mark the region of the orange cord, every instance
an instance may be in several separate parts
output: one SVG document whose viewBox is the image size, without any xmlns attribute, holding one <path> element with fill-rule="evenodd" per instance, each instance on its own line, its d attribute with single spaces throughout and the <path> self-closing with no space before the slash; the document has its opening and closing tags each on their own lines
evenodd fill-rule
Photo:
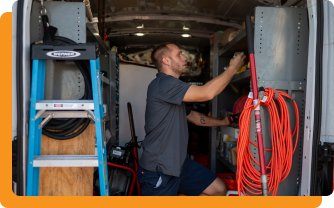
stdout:
<svg viewBox="0 0 334 208">
<path fill-rule="evenodd" d="M 277 194 L 278 186 L 288 175 L 291 169 L 292 162 L 292 158 L 297 146 L 299 131 L 299 114 L 297 105 L 295 101 L 293 101 L 294 109 L 295 109 L 296 123 L 294 131 L 291 131 L 289 113 L 284 97 L 291 99 L 291 96 L 283 92 L 277 91 L 270 88 L 265 89 L 265 95 L 267 98 L 266 102 L 259 101 L 260 105 L 265 106 L 268 108 L 270 114 L 271 134 L 272 149 L 263 149 L 266 151 L 270 151 L 272 154 L 270 161 L 266 167 L 271 172 L 267 174 L 269 191 L 274 196 Z M 238 157 L 237 158 L 237 170 L 236 177 L 239 195 L 241 195 L 241 191 L 246 197 L 246 191 L 255 195 L 261 195 L 262 193 L 260 178 L 260 172 L 256 170 L 253 165 L 255 162 L 258 166 L 259 164 L 250 152 L 250 144 L 253 144 L 257 149 L 257 144 L 250 140 L 250 129 L 251 111 L 258 106 L 253 107 L 253 100 L 249 97 L 245 104 L 244 109 L 240 116 L 239 123 L 240 128 L 237 146 Z M 280 113 L 278 112 L 277 107 L 274 101 L 275 92 L 278 92 L 278 96 L 277 103 L 280 109 Z M 296 135 L 295 145 L 293 146 L 293 136 Z"/>
</svg>

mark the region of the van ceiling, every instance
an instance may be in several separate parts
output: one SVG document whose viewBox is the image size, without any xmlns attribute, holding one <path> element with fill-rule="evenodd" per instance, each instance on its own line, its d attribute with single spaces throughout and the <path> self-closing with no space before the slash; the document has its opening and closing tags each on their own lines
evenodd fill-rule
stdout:
<svg viewBox="0 0 334 208">
<path fill-rule="evenodd" d="M 200 48 L 209 46 L 211 36 L 214 32 L 223 31 L 230 27 L 238 29 L 242 29 L 242 23 L 246 15 L 253 14 L 256 6 L 292 6 L 302 0 L 105 0 L 105 32 L 109 26 L 112 28 L 109 38 L 111 45 L 124 46 L 121 48 L 145 48 L 154 46 L 163 42 L 174 42 L 180 45 L 189 46 L 196 46 Z M 98 4 L 99 0 L 90 0 L 91 8 L 94 17 L 98 17 Z M 180 36 L 185 33 L 191 34 L 191 38 L 184 38 Z M 138 32 L 145 33 L 145 36 L 140 37 L 133 35 Z M 141 30 L 136 27 L 141 25 L 145 25 Z M 190 30 L 182 30 L 185 25 Z M 81 0 L 67 0 L 70 1 L 83 1 Z"/>
</svg>

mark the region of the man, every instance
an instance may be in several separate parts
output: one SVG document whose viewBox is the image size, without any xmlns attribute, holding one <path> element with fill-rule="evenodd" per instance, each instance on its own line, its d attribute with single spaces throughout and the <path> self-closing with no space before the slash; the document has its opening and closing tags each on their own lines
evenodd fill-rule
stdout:
<svg viewBox="0 0 334 208">
<path fill-rule="evenodd" d="M 147 101 L 145 117 L 145 129 L 146 135 L 142 145 L 143 152 L 139 162 L 138 178 L 141 185 L 141 190 L 143 195 L 165 195 L 174 196 L 179 194 L 196 196 L 201 195 L 226 195 L 226 184 L 207 168 L 192 160 L 187 157 L 188 130 L 187 121 L 194 123 L 199 126 L 222 126 L 230 124 L 227 119 L 221 120 L 209 117 L 193 111 L 186 110 L 184 102 L 202 102 L 210 100 L 222 92 L 236 73 L 244 64 L 245 57 L 243 53 L 231 59 L 229 68 L 223 73 L 214 79 L 202 86 L 192 85 L 179 80 L 180 75 L 186 72 L 186 59 L 182 54 L 181 50 L 173 43 L 164 43 L 154 49 L 151 56 L 152 60 L 159 72 L 156 78 L 149 84 L 147 95 Z"/>
</svg>

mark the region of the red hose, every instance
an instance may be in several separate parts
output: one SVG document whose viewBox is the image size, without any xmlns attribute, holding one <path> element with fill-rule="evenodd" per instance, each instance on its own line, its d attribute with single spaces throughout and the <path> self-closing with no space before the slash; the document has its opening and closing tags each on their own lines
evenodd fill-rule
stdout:
<svg viewBox="0 0 334 208">
<path fill-rule="evenodd" d="M 267 88 L 265 91 L 266 101 L 264 102 L 259 101 L 259 104 L 268 108 L 270 115 L 272 149 L 263 149 L 266 151 L 272 151 L 272 156 L 269 163 L 265 168 L 271 171 L 267 174 L 269 191 L 274 196 L 277 194 L 278 186 L 288 175 L 291 169 L 292 162 L 292 158 L 297 146 L 299 131 L 299 114 L 297 105 L 294 100 L 293 103 L 295 111 L 296 121 L 294 132 L 291 131 L 289 113 L 284 97 L 291 99 L 291 97 L 286 93 Z M 263 194 L 262 193 L 260 177 L 261 173 L 254 168 L 252 161 L 259 165 L 259 163 L 253 156 L 250 151 L 250 144 L 254 144 L 255 148 L 259 146 L 250 140 L 250 119 L 252 110 L 258 106 L 253 107 L 253 100 L 249 97 L 245 104 L 244 109 L 240 116 L 239 123 L 240 129 L 237 147 L 238 156 L 237 161 L 237 172 L 236 176 L 239 196 L 242 192 L 245 196 L 247 191 L 252 194 L 257 195 Z M 274 103 L 275 92 L 278 92 L 278 97 L 277 102 L 280 109 L 280 115 L 278 112 L 275 102 Z M 293 146 L 293 138 L 296 134 L 296 140 Z"/>
</svg>

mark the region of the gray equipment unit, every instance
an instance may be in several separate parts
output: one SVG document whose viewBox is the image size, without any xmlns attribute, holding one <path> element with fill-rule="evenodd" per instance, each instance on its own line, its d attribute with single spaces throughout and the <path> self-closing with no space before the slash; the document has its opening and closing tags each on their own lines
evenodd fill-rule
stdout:
<svg viewBox="0 0 334 208">
<path fill-rule="evenodd" d="M 291 169 L 287 178 L 279 184 L 277 195 L 294 196 L 298 194 L 302 173 L 301 174 L 302 151 L 303 143 L 304 109 L 307 65 L 308 45 L 308 29 L 307 10 L 302 8 L 272 7 L 257 7 L 255 11 L 254 46 L 258 83 L 258 87 L 272 88 L 287 93 L 294 98 L 298 106 L 299 112 L 299 133 L 297 146 L 293 158 Z M 219 74 L 223 72 L 222 66 L 226 66 L 229 61 L 232 57 L 234 52 L 240 51 L 247 52 L 246 37 L 243 30 L 235 39 L 220 50 L 220 66 Z M 261 107 L 262 127 L 264 143 L 264 148 L 271 148 L 270 123 L 269 110 L 265 107 Z M 237 95 L 227 88 L 218 97 L 217 112 L 225 108 L 231 108 L 236 100 L 241 95 Z M 249 86 L 250 82 L 250 75 L 249 70 L 235 76 L 231 81 L 235 86 L 240 88 Z M 290 113 L 290 121 L 292 132 L 295 126 L 295 113 L 292 101 L 285 99 Z M 256 137 L 254 113 L 253 112 L 251 117 L 250 136 L 251 140 L 257 143 Z M 219 162 L 217 162 L 217 171 L 225 170 L 226 166 L 221 167 L 226 161 L 220 162 L 224 159 L 216 155 Z M 258 160 L 258 149 L 251 144 L 250 150 L 255 159 Z M 271 152 L 265 151 L 266 164 L 268 164 L 271 158 Z M 253 162 L 254 167 L 259 171 L 259 166 Z M 226 133 L 222 130 L 219 130 L 220 135 Z M 296 135 L 293 139 L 293 145 L 295 145 Z M 233 173 L 236 170 L 232 169 Z"/>
<path fill-rule="evenodd" d="M 118 131 L 119 110 L 118 107 L 119 93 L 118 95 L 119 78 L 119 69 L 117 53 L 113 51 L 110 51 L 109 47 L 104 43 L 102 39 L 96 31 L 91 23 L 87 23 L 87 42 L 97 42 L 99 46 L 100 53 L 100 57 L 101 73 L 103 74 L 102 81 L 103 85 L 102 88 L 103 100 L 105 103 L 109 121 L 106 124 L 105 129 L 107 140 L 107 149 L 109 149 L 111 145 L 118 145 L 119 136 Z"/>
</svg>

